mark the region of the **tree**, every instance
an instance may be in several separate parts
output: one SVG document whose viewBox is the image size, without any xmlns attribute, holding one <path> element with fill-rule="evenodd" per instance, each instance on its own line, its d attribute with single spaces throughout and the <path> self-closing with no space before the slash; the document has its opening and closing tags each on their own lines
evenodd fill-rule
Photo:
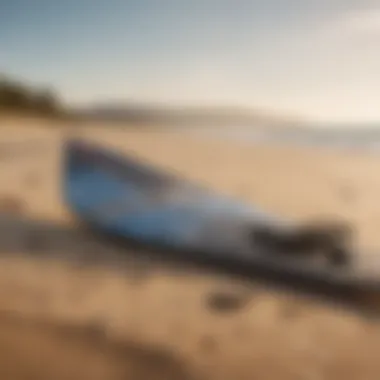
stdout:
<svg viewBox="0 0 380 380">
<path fill-rule="evenodd" d="M 51 116 L 60 114 L 63 110 L 57 95 L 52 89 L 46 88 L 40 89 L 42 88 L 37 89 L 20 81 L 10 79 L 3 75 L 0 75 L 0 109 L 13 112 L 24 112 Z"/>
</svg>

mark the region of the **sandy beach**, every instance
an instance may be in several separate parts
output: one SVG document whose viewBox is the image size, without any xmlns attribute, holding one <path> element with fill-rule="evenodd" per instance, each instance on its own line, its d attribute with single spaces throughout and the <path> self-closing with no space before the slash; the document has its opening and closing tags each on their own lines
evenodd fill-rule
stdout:
<svg viewBox="0 0 380 380">
<path fill-rule="evenodd" d="M 211 379 L 355 380 L 378 380 L 380 376 L 380 329 L 378 321 L 287 294 L 279 294 L 236 279 L 148 262 L 135 258 L 118 265 L 118 249 L 78 233 L 74 222 L 62 203 L 60 191 L 60 149 L 65 138 L 74 136 L 97 142 L 140 157 L 160 167 L 171 170 L 220 192 L 256 204 L 269 211 L 298 220 L 330 216 L 350 221 L 357 230 L 358 245 L 362 250 L 380 248 L 378 225 L 380 221 L 380 156 L 363 153 L 335 152 L 330 150 L 273 146 L 253 146 L 192 136 L 178 132 L 131 128 L 113 128 L 109 125 L 54 125 L 36 120 L 24 122 L 8 120 L 0 123 L 0 377 L 6 379 L 167 379 Z M 235 311 L 223 311 L 213 307 L 209 297 L 226 291 L 250 295 Z"/>
</svg>

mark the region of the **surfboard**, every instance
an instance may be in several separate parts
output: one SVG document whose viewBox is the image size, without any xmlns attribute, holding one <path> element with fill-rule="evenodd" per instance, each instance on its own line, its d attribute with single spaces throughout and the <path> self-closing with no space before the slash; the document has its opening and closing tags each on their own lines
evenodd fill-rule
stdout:
<svg viewBox="0 0 380 380">
<path fill-rule="evenodd" d="M 78 140 L 67 140 L 64 150 L 64 163 L 63 192 L 66 204 L 77 218 L 94 228 L 110 236 L 114 236 L 151 248 L 175 252 L 181 259 L 181 255 L 214 263 L 236 271 L 238 269 L 253 278 L 260 276 L 278 280 L 292 286 L 306 288 L 326 293 L 332 293 L 359 301 L 363 301 L 364 297 L 380 305 L 380 273 L 376 271 L 377 263 L 363 265 L 359 260 L 346 267 L 318 265 L 311 261 L 275 254 L 253 240 L 251 234 L 252 228 L 267 226 L 273 229 L 292 229 L 293 222 L 264 211 L 260 207 L 221 195 L 205 187 L 191 182 L 169 171 L 157 168 L 132 155 L 127 155 L 91 143 Z M 371 260 L 380 262 L 378 256 L 371 254 Z"/>
</svg>

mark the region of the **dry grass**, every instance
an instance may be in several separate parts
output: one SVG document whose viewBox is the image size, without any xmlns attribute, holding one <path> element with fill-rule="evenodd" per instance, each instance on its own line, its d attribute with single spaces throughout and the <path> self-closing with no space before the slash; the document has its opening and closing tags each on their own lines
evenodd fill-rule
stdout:
<svg viewBox="0 0 380 380">
<path fill-rule="evenodd" d="M 61 132 L 30 128 L 22 134 L 25 141 L 46 140 L 46 147 L 32 158 L 13 157 L 0 161 L 1 196 L 12 196 L 23 201 L 22 213 L 32 221 L 27 222 L 19 215 L 13 220 L 0 222 L 0 310 L 23 316 L 24 321 L 9 317 L 0 319 L 0 375 L 5 379 L 162 379 L 328 379 L 335 380 L 368 379 L 379 380 L 380 364 L 377 358 L 380 347 L 380 330 L 378 322 L 289 295 L 275 293 L 222 276 L 210 275 L 144 262 L 138 258 L 122 262 L 118 258 L 122 252 L 70 230 L 70 221 L 60 202 L 58 169 Z M 380 188 L 379 159 L 361 154 L 329 153 L 309 150 L 268 147 L 253 148 L 220 142 L 200 140 L 171 133 L 144 131 L 107 131 L 97 128 L 86 128 L 79 133 L 85 137 L 135 153 L 159 165 L 179 171 L 189 178 L 202 182 L 224 193 L 262 204 L 266 208 L 287 216 L 306 218 L 322 214 L 337 215 L 352 222 L 358 228 L 361 245 L 380 246 L 377 224 L 380 219 L 380 208 L 377 198 Z M 225 291 L 249 295 L 243 303 L 235 302 L 235 311 L 211 307 L 210 298 Z M 78 329 L 51 328 L 53 321 L 63 325 L 92 326 L 91 331 Z M 15 133 L 3 128 L 0 141 L 21 140 Z M 40 180 L 31 187 L 25 186 L 31 173 Z M 51 321 L 47 328 L 24 320 Z M 52 220 L 63 224 L 36 223 L 32 219 Z M 103 261 L 104 256 L 109 257 L 107 266 Z"/>
</svg>

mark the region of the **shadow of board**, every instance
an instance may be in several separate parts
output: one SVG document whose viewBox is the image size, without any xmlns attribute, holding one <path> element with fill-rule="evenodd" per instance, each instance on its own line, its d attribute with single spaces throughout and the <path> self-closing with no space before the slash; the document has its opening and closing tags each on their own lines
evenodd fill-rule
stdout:
<svg viewBox="0 0 380 380">
<path fill-rule="evenodd" d="M 142 269 L 147 273 L 151 270 L 181 274 L 181 273 L 202 275 L 219 274 L 225 275 L 231 278 L 238 278 L 258 286 L 281 292 L 291 292 L 297 295 L 309 297 L 332 306 L 343 307 L 375 316 L 380 315 L 380 283 L 378 288 L 368 289 L 358 283 L 335 284 L 327 277 L 316 280 L 307 276 L 295 278 L 290 272 L 260 267 L 248 266 L 230 259 L 212 258 L 201 252 L 179 251 L 167 248 L 159 248 L 141 244 L 133 240 L 105 234 L 92 226 L 81 224 L 72 227 L 49 221 L 0 213 L 0 255 L 26 255 L 30 257 L 42 257 L 73 261 L 84 266 L 98 265 L 114 267 L 123 270 L 126 276 L 133 275 L 133 271 L 137 268 Z"/>
</svg>

